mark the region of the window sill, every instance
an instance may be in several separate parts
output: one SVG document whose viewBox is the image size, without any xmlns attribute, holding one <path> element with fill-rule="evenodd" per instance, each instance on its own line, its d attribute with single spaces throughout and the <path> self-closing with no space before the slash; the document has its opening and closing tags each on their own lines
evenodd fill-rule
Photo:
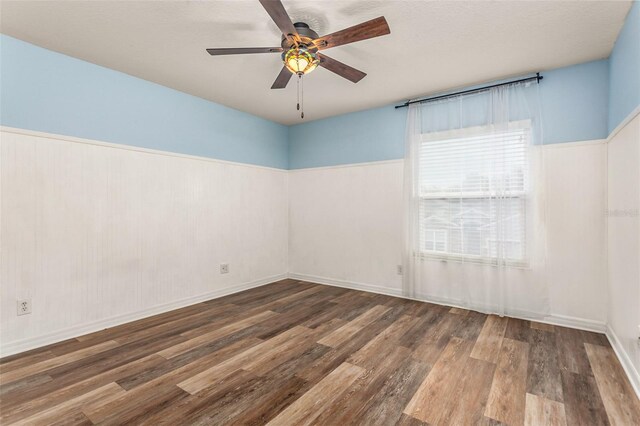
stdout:
<svg viewBox="0 0 640 426">
<path fill-rule="evenodd" d="M 493 266 L 493 267 L 504 266 L 516 269 L 530 269 L 529 263 L 525 260 L 501 260 L 499 265 L 498 263 L 498 259 L 475 256 L 465 256 L 443 253 L 442 254 L 426 252 L 417 253 L 417 257 L 422 260 L 431 260 L 445 262 L 450 262 L 471 264 Z"/>
</svg>

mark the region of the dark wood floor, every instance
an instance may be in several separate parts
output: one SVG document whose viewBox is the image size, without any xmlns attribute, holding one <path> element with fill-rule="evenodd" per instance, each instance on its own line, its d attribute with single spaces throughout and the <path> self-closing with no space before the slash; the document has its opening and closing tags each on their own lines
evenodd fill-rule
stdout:
<svg viewBox="0 0 640 426">
<path fill-rule="evenodd" d="M 0 424 L 257 424 L 292 425 L 299 424 L 344 425 L 497 424 L 520 425 L 564 424 L 579 425 L 601 424 L 640 425 L 640 404 L 604 335 L 515 319 L 484 315 L 476 312 L 321 285 L 287 280 L 123 325 L 1 360 L 0 373 Z"/>
</svg>

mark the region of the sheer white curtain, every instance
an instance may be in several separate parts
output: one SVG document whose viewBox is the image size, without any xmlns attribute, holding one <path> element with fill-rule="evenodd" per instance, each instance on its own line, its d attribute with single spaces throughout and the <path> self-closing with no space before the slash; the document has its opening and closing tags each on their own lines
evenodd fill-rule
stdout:
<svg viewBox="0 0 640 426">
<path fill-rule="evenodd" d="M 549 311 L 546 271 L 545 204 L 543 191 L 542 131 L 537 83 L 525 83 L 493 88 L 487 91 L 428 103 L 410 105 L 407 121 L 404 172 L 405 198 L 405 217 L 403 290 L 407 297 L 467 307 L 471 309 L 503 315 L 542 316 Z"/>
</svg>

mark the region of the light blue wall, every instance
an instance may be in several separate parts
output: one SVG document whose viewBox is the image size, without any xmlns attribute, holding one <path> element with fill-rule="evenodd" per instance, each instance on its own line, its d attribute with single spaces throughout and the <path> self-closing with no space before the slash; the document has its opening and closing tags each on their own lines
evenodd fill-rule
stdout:
<svg viewBox="0 0 640 426">
<path fill-rule="evenodd" d="M 636 0 L 632 6 L 609 59 L 610 73 L 608 125 L 609 132 L 613 131 L 640 103 L 640 3 Z"/>
<path fill-rule="evenodd" d="M 140 79 L 47 50 L 0 34 L 0 124 L 9 126 L 220 159 L 281 168 L 293 169 L 398 159 L 403 157 L 406 109 L 394 109 L 392 105 L 287 127 Z M 638 52 L 638 3 L 632 9 L 609 62 L 602 60 L 544 72 L 540 88 L 543 109 L 544 143 L 548 144 L 604 138 L 640 101 L 640 56 Z"/>
<path fill-rule="evenodd" d="M 397 159 L 404 156 L 404 134 L 406 109 L 395 109 L 390 105 L 385 107 L 347 114 L 293 126 L 289 130 L 289 168 L 294 169 Z M 540 93 L 544 131 L 544 143 L 549 144 L 606 138 L 608 134 L 607 127 L 607 117 L 609 69 L 607 59 L 543 72 L 544 77 L 540 86 Z"/>
<path fill-rule="evenodd" d="M 7 36 L 0 35 L 0 121 L 2 125 L 154 149 L 286 169 L 288 165 L 288 127 L 137 78 L 41 48 Z"/>
<path fill-rule="evenodd" d="M 607 123 L 608 95 L 608 60 L 600 60 L 543 72 L 544 78 L 540 84 L 540 96 L 542 108 L 544 143 L 549 144 L 600 139 L 604 139 L 608 136 Z"/>
<path fill-rule="evenodd" d="M 402 158 L 404 153 L 404 141 L 406 114 L 406 109 L 396 109 L 391 106 L 346 114 L 302 124 L 294 125 L 289 128 L 289 149 L 290 169 L 294 169 L 385 160 Z"/>
</svg>

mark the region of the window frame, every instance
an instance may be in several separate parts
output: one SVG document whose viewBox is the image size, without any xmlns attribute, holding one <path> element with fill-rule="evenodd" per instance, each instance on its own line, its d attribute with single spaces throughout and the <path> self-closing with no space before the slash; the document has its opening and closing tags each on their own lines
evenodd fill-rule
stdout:
<svg viewBox="0 0 640 426">
<path fill-rule="evenodd" d="M 522 259 L 502 259 L 498 263 L 498 258 L 483 256 L 421 250 L 423 243 L 420 239 L 420 248 L 417 254 L 421 259 L 470 263 L 492 265 L 505 265 L 517 268 L 529 269 L 529 255 Z M 422 133 L 419 141 L 421 150 L 424 143 L 477 136 L 494 132 L 495 125 L 481 125 L 436 132 Z M 450 193 L 437 193 L 423 194 L 421 186 L 419 186 L 418 201 L 438 199 L 442 200 L 451 199 L 486 199 L 491 197 L 479 192 L 475 194 L 470 193 L 462 198 L 458 192 L 454 195 Z M 504 130 L 511 131 L 524 130 L 528 132 L 529 148 L 533 130 L 531 119 L 510 121 Z M 510 198 L 517 198 L 525 201 L 525 210 L 528 203 L 527 201 L 530 197 L 530 190 L 526 189 L 509 195 Z M 531 161 L 528 157 L 528 167 L 531 168 Z M 525 221 L 525 236 L 527 232 L 526 219 Z M 448 250 L 448 241 L 444 243 Z"/>
</svg>

